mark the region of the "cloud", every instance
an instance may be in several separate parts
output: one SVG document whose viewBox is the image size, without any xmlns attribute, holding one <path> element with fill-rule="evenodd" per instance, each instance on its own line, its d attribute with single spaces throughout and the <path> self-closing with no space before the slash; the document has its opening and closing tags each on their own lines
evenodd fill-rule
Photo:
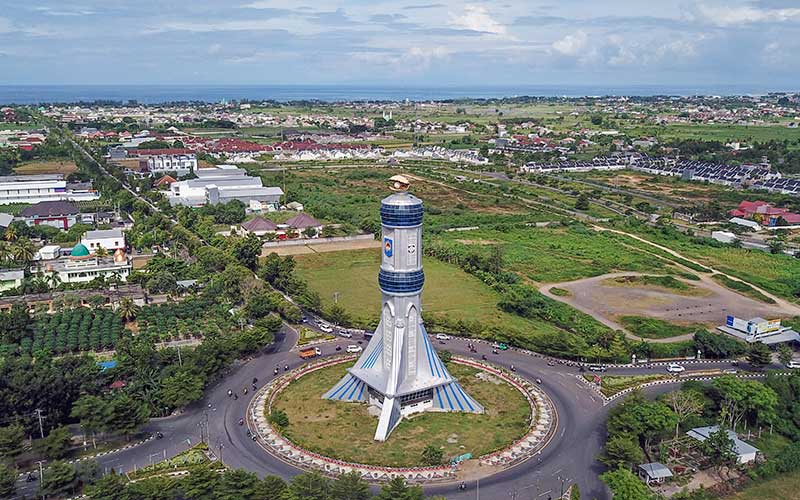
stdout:
<svg viewBox="0 0 800 500">
<path fill-rule="evenodd" d="M 14 29 L 10 20 L 6 18 L 2 17 L 0 17 L 0 34 L 5 33 L 9 33 L 13 31 L 14 31 Z"/>
<path fill-rule="evenodd" d="M 215 55 L 220 53 L 222 48 L 222 45 L 218 43 L 213 43 L 215 44 L 210 45 L 208 49 L 208 54 L 211 55 Z"/>
<path fill-rule="evenodd" d="M 405 10 L 425 10 L 429 9 L 442 8 L 447 6 L 438 2 L 433 4 L 429 4 L 409 5 L 402 8 Z"/>
<path fill-rule="evenodd" d="M 43 14 L 53 16 L 65 17 L 86 16 L 95 14 L 95 11 L 88 9 L 84 9 L 77 7 L 64 6 L 57 8 L 53 8 L 45 6 L 36 6 L 35 10 Z"/>
<path fill-rule="evenodd" d="M 557 53 L 568 56 L 576 56 L 583 52 L 587 45 L 588 39 L 587 33 L 583 31 L 579 31 L 574 34 L 567 35 L 560 39 L 553 42 L 551 46 Z"/>
<path fill-rule="evenodd" d="M 696 7 L 697 18 L 721 27 L 726 27 L 768 22 L 778 23 L 800 20 L 800 8 L 777 8 L 761 7 L 755 4 L 734 6 L 728 5 L 709 5 L 700 3 Z"/>
<path fill-rule="evenodd" d="M 506 34 L 506 27 L 491 17 L 486 7 L 474 5 L 466 5 L 463 9 L 463 13 L 455 15 L 451 13 L 451 25 L 464 29 L 493 34 L 498 35 L 502 35 Z"/>
</svg>

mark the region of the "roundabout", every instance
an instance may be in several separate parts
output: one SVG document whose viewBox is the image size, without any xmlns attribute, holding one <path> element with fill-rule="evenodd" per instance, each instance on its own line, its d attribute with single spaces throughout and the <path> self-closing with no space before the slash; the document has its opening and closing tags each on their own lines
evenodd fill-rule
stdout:
<svg viewBox="0 0 800 500">
<path fill-rule="evenodd" d="M 474 480 L 492 475 L 521 463 L 541 452 L 552 437 L 557 424 L 557 414 L 551 401 L 541 388 L 525 379 L 498 367 L 468 358 L 454 357 L 449 364 L 457 378 L 487 409 L 481 415 L 440 412 L 423 413 L 404 420 L 386 442 L 377 442 L 364 430 L 373 426 L 379 410 L 368 405 L 323 400 L 321 396 L 331 380 L 337 380 L 356 359 L 352 356 L 342 356 L 304 365 L 281 376 L 260 389 L 247 408 L 248 427 L 264 450 L 271 455 L 293 466 L 332 475 L 355 471 L 368 481 L 379 482 L 399 476 L 416 483 Z M 425 465 L 422 452 L 429 446 L 441 451 L 446 463 L 434 466 Z M 269 416 L 276 409 L 288 416 L 288 425 L 279 426 L 271 422 Z"/>
</svg>

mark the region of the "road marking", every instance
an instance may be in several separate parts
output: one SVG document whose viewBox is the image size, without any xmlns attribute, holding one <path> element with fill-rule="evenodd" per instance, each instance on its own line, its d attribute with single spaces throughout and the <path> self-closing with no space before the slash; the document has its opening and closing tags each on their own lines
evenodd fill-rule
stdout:
<svg viewBox="0 0 800 500">
<path fill-rule="evenodd" d="M 539 497 L 541 497 L 549 494 L 552 493 L 552 490 L 547 490 L 547 491 L 540 494 Z"/>
<path fill-rule="evenodd" d="M 563 469 L 562 470 L 561 468 L 557 470 L 551 475 L 555 476 L 559 474 Z"/>
<path fill-rule="evenodd" d="M 562 437 L 564 436 L 566 429 L 566 427 L 562 429 L 561 436 Z"/>
</svg>

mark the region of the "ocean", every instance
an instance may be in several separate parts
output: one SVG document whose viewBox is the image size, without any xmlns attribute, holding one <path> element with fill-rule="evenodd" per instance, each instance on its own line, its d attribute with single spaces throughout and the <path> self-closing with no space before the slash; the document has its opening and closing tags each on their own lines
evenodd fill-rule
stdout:
<svg viewBox="0 0 800 500">
<path fill-rule="evenodd" d="M 318 100 L 328 102 L 351 101 L 422 101 L 470 98 L 496 98 L 522 96 L 569 97 L 596 96 L 645 96 L 662 95 L 679 96 L 702 95 L 752 95 L 763 94 L 782 89 L 745 85 L 689 86 L 645 85 L 617 86 L 569 85 L 491 86 L 457 87 L 321 85 L 82 85 L 0 85 L 0 104 L 33 104 L 91 102 L 99 100 L 112 101 L 134 101 L 145 104 L 153 104 L 182 101 L 216 102 L 238 100 L 273 100 L 281 102 L 303 100 Z"/>
</svg>

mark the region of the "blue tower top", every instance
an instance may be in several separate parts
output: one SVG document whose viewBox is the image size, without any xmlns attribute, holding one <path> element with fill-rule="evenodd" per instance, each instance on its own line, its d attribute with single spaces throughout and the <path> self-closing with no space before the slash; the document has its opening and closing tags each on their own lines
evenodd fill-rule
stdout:
<svg viewBox="0 0 800 500">
<path fill-rule="evenodd" d="M 415 227 L 422 224 L 423 212 L 423 205 L 421 200 L 406 192 L 392 194 L 381 201 L 381 221 L 382 225 L 392 227 Z"/>
</svg>

